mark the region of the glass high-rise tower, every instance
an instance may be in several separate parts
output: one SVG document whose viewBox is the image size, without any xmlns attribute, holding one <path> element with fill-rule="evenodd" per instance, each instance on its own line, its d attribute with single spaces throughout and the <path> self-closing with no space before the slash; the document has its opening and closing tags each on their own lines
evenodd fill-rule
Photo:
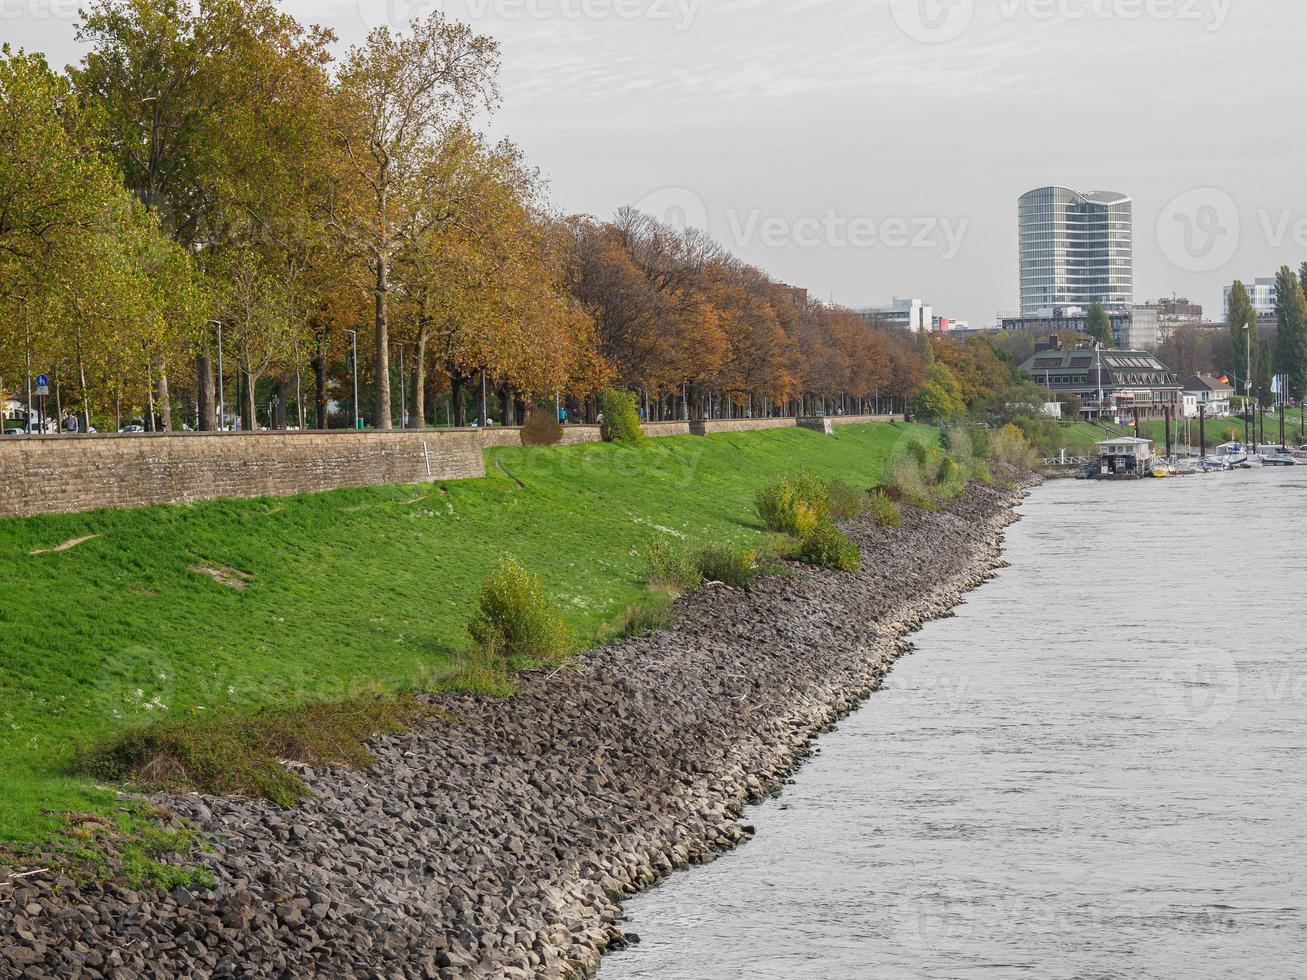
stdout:
<svg viewBox="0 0 1307 980">
<path fill-rule="evenodd" d="M 1020 285 L 1022 316 L 1032 316 L 1056 307 L 1085 307 L 1097 301 L 1110 308 L 1127 308 L 1133 305 L 1133 232 L 1132 201 L 1127 195 L 1111 192 L 1080 193 L 1067 188 L 1054 186 L 1030 191 L 1019 200 Z"/>
</svg>

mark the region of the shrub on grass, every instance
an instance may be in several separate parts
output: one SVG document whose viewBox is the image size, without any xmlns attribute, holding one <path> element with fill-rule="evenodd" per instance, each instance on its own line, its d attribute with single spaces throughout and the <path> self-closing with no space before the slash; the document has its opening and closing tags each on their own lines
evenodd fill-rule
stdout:
<svg viewBox="0 0 1307 980">
<path fill-rule="evenodd" d="M 675 592 L 686 592 L 698 587 L 702 580 L 702 573 L 695 555 L 685 544 L 669 538 L 658 538 L 651 542 L 646 553 L 648 565 L 648 580 L 650 585 L 669 589 Z"/>
<path fill-rule="evenodd" d="M 601 425 L 601 435 L 604 441 L 624 443 L 634 445 L 643 441 L 644 435 L 639 416 L 638 400 L 633 392 L 611 388 L 603 391 L 599 396 L 599 411 L 603 417 Z"/>
<path fill-rule="evenodd" d="M 1020 429 L 1016 425 L 1008 424 L 990 437 L 989 456 L 992 461 L 1023 470 L 1035 470 L 1039 464 L 1038 457 Z"/>
<path fill-rule="evenodd" d="M 493 656 L 539 660 L 556 659 L 566 652 L 569 642 L 568 628 L 545 594 L 539 578 L 526 571 L 515 558 L 506 557 L 483 581 L 476 611 L 469 623 L 469 632 L 478 648 Z"/>
<path fill-rule="evenodd" d="M 799 559 L 807 564 L 852 573 L 861 569 L 861 555 L 858 546 L 852 541 L 831 521 L 823 520 L 802 541 L 799 552 Z"/>
<path fill-rule="evenodd" d="M 645 636 L 667 628 L 672 620 L 670 605 L 667 601 L 653 603 L 646 603 L 634 606 L 626 611 L 617 627 L 616 634 L 619 638 L 629 638 Z"/>
<path fill-rule="evenodd" d="M 868 509 L 871 516 L 879 525 L 884 526 L 897 527 L 901 525 L 902 515 L 901 508 L 884 489 L 877 489 L 868 495 Z"/>
<path fill-rule="evenodd" d="M 826 482 L 811 474 L 798 474 L 780 478 L 759 491 L 755 499 L 756 510 L 766 530 L 788 534 L 801 538 L 807 535 L 828 513 L 830 487 Z"/>
<path fill-rule="evenodd" d="M 742 588 L 750 584 L 757 576 L 758 572 L 756 551 L 733 545 L 717 545 L 703 548 L 696 554 L 697 564 L 703 581 L 720 583 L 731 587 Z"/>
<path fill-rule="evenodd" d="M 923 509 L 933 509 L 936 504 L 930 492 L 930 485 L 921 465 L 913 452 L 892 459 L 887 476 L 887 490 L 898 502 Z"/>
<path fill-rule="evenodd" d="M 559 421 L 552 413 L 536 411 L 530 414 L 521 430 L 520 437 L 523 446 L 545 446 L 558 445 L 562 441 L 564 434 L 563 427 Z"/>
<path fill-rule="evenodd" d="M 827 511 L 829 517 L 835 521 L 851 521 L 863 516 L 867 512 L 868 502 L 866 494 L 841 480 L 836 480 L 829 483 Z"/>
<path fill-rule="evenodd" d="M 308 704 L 264 709 L 253 713 L 221 713 L 164 721 L 123 732 L 106 743 L 79 755 L 77 770 L 105 780 L 172 792 L 196 791 L 204 794 L 264 799 L 282 806 L 293 806 L 310 794 L 300 779 L 286 769 L 281 760 L 287 759 L 311 765 L 333 764 L 365 769 L 373 761 L 364 743 L 377 735 L 404 731 L 436 713 L 434 709 L 410 697 L 369 697 L 346 702 Z"/>
<path fill-rule="evenodd" d="M 961 463 L 971 459 L 976 455 L 975 447 L 971 436 L 966 428 L 959 426 L 953 426 L 946 430 L 944 437 L 948 453 Z"/>
</svg>

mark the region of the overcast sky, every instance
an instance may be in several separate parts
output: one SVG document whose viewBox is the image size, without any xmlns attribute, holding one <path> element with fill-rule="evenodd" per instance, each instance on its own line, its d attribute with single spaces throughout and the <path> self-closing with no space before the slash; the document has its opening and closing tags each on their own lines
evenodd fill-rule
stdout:
<svg viewBox="0 0 1307 980">
<path fill-rule="evenodd" d="M 1302 69 L 1307 9 L 1292 0 L 443 0 L 438 7 L 502 41 L 504 102 L 493 128 L 517 141 L 549 178 L 557 207 L 607 217 L 623 204 L 638 204 L 669 218 L 704 224 L 724 245 L 778 277 L 850 306 L 886 302 L 894 295 L 923 297 L 944 315 L 990 324 L 997 311 L 1017 309 L 1016 200 L 1023 191 L 1047 184 L 1126 192 L 1135 199 L 1136 300 L 1187 293 L 1219 318 L 1222 284 L 1307 260 L 1307 112 Z M 77 60 L 75 0 L 0 0 L 0 36 L 15 45 L 46 50 L 57 65 Z M 438 5 L 432 0 L 285 0 L 290 13 L 334 28 L 344 43 L 357 42 L 371 25 L 403 22 Z"/>
</svg>

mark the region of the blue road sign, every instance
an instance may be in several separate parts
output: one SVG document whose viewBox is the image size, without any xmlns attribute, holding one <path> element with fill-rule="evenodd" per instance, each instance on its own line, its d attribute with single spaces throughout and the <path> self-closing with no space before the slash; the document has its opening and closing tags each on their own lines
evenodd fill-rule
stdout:
<svg viewBox="0 0 1307 980">
<path fill-rule="evenodd" d="M 38 387 L 46 388 L 49 387 L 49 380 L 47 376 L 43 374 L 37 376 L 36 383 Z"/>
</svg>

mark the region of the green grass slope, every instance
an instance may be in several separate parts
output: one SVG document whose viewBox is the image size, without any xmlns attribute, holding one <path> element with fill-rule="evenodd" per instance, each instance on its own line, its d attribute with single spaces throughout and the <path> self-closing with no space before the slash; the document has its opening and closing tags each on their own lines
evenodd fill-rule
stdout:
<svg viewBox="0 0 1307 980">
<path fill-rule="evenodd" d="M 68 811 L 103 811 L 113 805 L 113 791 L 70 773 L 73 752 L 132 724 L 213 712 L 435 687 L 451 676 L 466 639 L 466 622 L 483 574 L 504 554 L 513 553 L 541 577 L 580 636 L 593 637 L 643 595 L 643 546 L 659 535 L 674 534 L 698 541 L 746 540 L 762 534 L 753 521 L 752 495 L 780 473 L 804 470 L 868 486 L 879 478 L 892 452 L 917 426 L 867 425 L 838 428 L 834 438 L 799 429 L 651 440 L 636 449 L 608 445 L 492 450 L 487 479 L 428 486 L 396 486 L 311 495 L 0 521 L 0 840 L 40 840 L 53 831 Z"/>
</svg>

